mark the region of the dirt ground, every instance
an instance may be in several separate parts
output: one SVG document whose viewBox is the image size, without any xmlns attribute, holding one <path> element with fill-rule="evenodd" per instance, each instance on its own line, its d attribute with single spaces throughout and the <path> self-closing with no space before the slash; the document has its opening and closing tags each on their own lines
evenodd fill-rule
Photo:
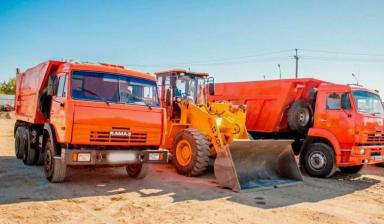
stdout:
<svg viewBox="0 0 384 224">
<path fill-rule="evenodd" d="M 178 175 L 171 165 L 153 165 L 148 176 L 142 180 L 128 178 L 124 168 L 82 169 L 68 169 L 66 182 L 58 184 L 51 184 L 45 178 L 42 166 L 26 166 L 14 156 L 14 142 L 13 133 L 14 115 L 1 113 L 0 118 L 0 223 L 142 223 L 304 223 L 333 223 L 371 223 L 380 224 L 384 223 L 384 168 L 370 166 L 365 169 L 362 174 L 350 175 L 339 173 L 328 179 L 316 179 L 304 175 L 305 182 L 294 186 L 261 191 L 253 191 L 240 194 L 221 188 L 215 179 L 212 172 L 197 178 L 189 178 Z"/>
</svg>

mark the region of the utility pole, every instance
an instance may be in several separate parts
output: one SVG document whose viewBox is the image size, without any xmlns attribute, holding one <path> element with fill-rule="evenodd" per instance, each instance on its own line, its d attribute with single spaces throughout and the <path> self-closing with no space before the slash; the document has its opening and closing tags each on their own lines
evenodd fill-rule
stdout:
<svg viewBox="0 0 384 224">
<path fill-rule="evenodd" d="M 299 59 L 297 55 L 297 49 L 295 49 L 296 55 L 294 57 L 296 60 L 296 70 L 295 77 L 297 80 L 298 76 L 298 61 Z"/>
<path fill-rule="evenodd" d="M 281 79 L 281 71 L 280 64 L 278 64 L 278 65 L 280 72 L 280 81 Z"/>
</svg>

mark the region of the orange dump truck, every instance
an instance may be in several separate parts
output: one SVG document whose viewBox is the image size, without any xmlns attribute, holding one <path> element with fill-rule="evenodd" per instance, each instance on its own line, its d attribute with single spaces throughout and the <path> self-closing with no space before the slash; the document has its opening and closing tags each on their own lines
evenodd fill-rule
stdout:
<svg viewBox="0 0 384 224">
<path fill-rule="evenodd" d="M 47 61 L 27 70 L 22 73 L 17 69 L 16 93 L 15 102 L 16 121 L 14 130 L 15 136 L 15 152 L 17 157 L 27 165 L 44 164 L 46 178 L 52 182 L 62 182 L 65 178 L 67 166 L 103 167 L 108 166 L 126 166 L 127 174 L 134 178 L 144 178 L 148 172 L 150 163 L 166 163 L 168 159 L 167 150 L 158 150 L 163 140 L 166 112 L 160 105 L 155 76 L 126 69 L 122 66 L 107 64 L 91 64 L 69 63 L 57 61 Z"/>
<path fill-rule="evenodd" d="M 212 102 L 229 101 L 239 105 L 247 104 L 246 128 L 254 138 L 263 139 L 296 139 L 292 146 L 296 155 L 300 154 L 300 161 L 309 175 L 317 177 L 330 177 L 338 168 L 343 172 L 356 173 L 362 170 L 366 164 L 373 164 L 383 162 L 384 150 L 384 128 L 383 124 L 384 116 L 382 102 L 377 92 L 359 86 L 334 84 L 314 79 L 289 79 L 285 80 L 259 81 L 214 84 L 214 94 L 207 99 Z"/>
</svg>

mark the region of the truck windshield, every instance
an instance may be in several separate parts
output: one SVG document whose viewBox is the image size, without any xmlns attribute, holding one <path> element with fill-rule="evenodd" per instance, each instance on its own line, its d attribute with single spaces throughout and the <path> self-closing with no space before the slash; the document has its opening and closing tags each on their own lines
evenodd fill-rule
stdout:
<svg viewBox="0 0 384 224">
<path fill-rule="evenodd" d="M 379 96 L 375 94 L 363 91 L 353 91 L 353 93 L 358 112 L 368 113 L 383 114 L 384 114 L 383 107 L 381 100 Z"/>
<path fill-rule="evenodd" d="M 146 104 L 150 106 L 159 106 L 159 103 L 156 82 L 154 81 L 128 76 L 116 74 L 85 71 L 73 71 L 71 78 L 71 94 L 73 99 L 92 101 L 102 101 L 104 100 L 110 103 L 120 103 L 140 105 L 146 106 Z M 95 93 L 96 95 L 89 93 L 91 92 Z"/>
</svg>

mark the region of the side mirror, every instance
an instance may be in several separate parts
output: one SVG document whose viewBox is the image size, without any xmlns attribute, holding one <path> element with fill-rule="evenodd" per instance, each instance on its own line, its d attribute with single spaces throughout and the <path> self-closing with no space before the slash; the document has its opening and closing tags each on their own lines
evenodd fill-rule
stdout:
<svg viewBox="0 0 384 224">
<path fill-rule="evenodd" d="M 209 95 L 213 96 L 215 94 L 215 90 L 214 79 L 213 77 L 209 77 L 207 80 L 209 91 Z"/>
<path fill-rule="evenodd" d="M 171 78 L 171 88 L 173 89 L 177 88 L 177 78 L 178 77 L 174 76 L 172 77 Z"/>
<path fill-rule="evenodd" d="M 52 96 L 56 95 L 57 88 L 58 84 L 58 81 L 57 76 L 53 75 L 51 75 L 49 76 L 48 85 L 48 89 L 47 94 L 48 96 Z"/>
<path fill-rule="evenodd" d="M 343 109 L 350 110 L 350 104 L 349 106 L 348 102 L 349 104 L 348 93 L 345 93 L 341 95 L 341 108 Z"/>
</svg>

